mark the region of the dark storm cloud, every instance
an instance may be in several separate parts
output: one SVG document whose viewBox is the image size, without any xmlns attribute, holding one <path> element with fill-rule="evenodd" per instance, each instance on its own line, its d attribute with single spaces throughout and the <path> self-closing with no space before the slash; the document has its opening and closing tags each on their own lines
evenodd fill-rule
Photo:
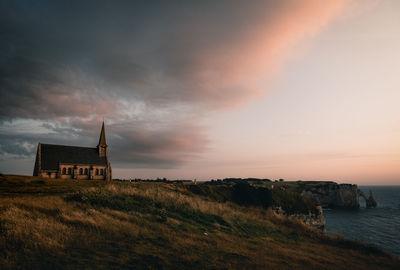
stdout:
<svg viewBox="0 0 400 270">
<path fill-rule="evenodd" d="M 237 69 L 247 64 L 247 54 L 251 60 L 256 49 L 267 50 L 268 46 L 261 46 L 247 50 L 245 39 L 262 39 L 273 35 L 274 25 L 282 11 L 288 13 L 286 19 L 293 18 L 287 8 L 301 5 L 296 1 L 281 2 L 275 1 L 53 1 L 0 1 L 0 127 L 19 119 L 58 123 L 58 127 L 40 126 L 52 132 L 40 137 L 24 135 L 12 131 L 12 124 L 8 133 L 1 132 L 0 154 L 28 155 L 34 152 L 26 143 L 57 141 L 69 132 L 77 136 L 61 143 L 91 142 L 96 140 L 100 121 L 105 117 L 108 123 L 110 147 L 113 151 L 112 158 L 121 165 L 132 162 L 140 166 L 171 167 L 183 162 L 202 150 L 207 140 L 202 127 L 197 124 L 203 115 L 211 111 L 223 108 L 252 95 L 241 78 L 232 80 L 238 74 Z M 263 33 L 260 37 L 254 33 L 256 28 Z M 250 68 L 249 73 L 256 71 Z"/>
<path fill-rule="evenodd" d="M 81 144 L 87 134 L 95 138 L 99 118 L 105 115 L 108 119 L 129 121 L 129 125 L 116 125 L 110 128 L 110 145 L 113 150 L 113 159 L 121 164 L 131 162 L 144 166 L 170 167 L 184 161 L 187 156 L 202 149 L 206 140 L 197 125 L 186 125 L 180 116 L 168 127 L 161 130 L 148 129 L 147 125 L 158 125 L 164 118 L 148 112 L 155 108 L 174 111 L 177 104 L 190 100 L 193 93 L 186 84 L 196 63 L 196 51 L 200 56 L 210 39 L 215 39 L 224 33 L 225 24 L 234 27 L 234 22 L 228 16 L 226 21 L 210 15 L 210 11 L 220 13 L 225 6 L 219 3 L 213 5 L 178 2 L 173 7 L 167 2 L 146 2 L 120 1 L 116 4 L 109 1 L 63 2 L 57 1 L 2 1 L 0 11 L 1 42 L 0 47 L 0 121 L 10 121 L 17 119 L 57 120 L 63 123 L 67 117 L 70 125 L 62 130 L 49 125 L 43 126 L 53 132 L 44 135 L 32 136 L 25 134 L 1 134 L 0 152 L 18 155 L 34 154 L 34 145 L 39 141 L 61 143 L 62 134 L 74 127 L 84 131 L 78 134 Z M 131 102 L 144 102 L 146 111 L 130 118 L 120 114 Z M 203 28 L 204 16 L 210 17 L 213 28 Z M 84 119 L 91 114 L 99 117 L 91 120 Z M 198 35 L 192 35 L 190 31 L 195 31 Z M 129 102 L 123 105 L 121 99 Z"/>
<path fill-rule="evenodd" d="M 40 133 L 36 133 L 30 126 L 30 120 L 24 120 L 23 123 L 24 128 L 14 129 L 10 128 L 13 124 L 9 122 L 3 122 L 3 124 L 0 128 L 0 160 L 7 157 L 16 158 L 25 158 L 36 154 L 36 147 L 39 142 L 43 142 L 55 144 L 65 143 L 67 141 L 73 144 L 80 145 L 86 145 L 90 142 L 81 131 L 73 128 L 65 128 L 56 123 L 46 123 L 42 124 L 42 128 Z"/>
<path fill-rule="evenodd" d="M 0 141 L 1 139 L 0 148 L 0 153 L 4 154 L 5 153 L 9 153 L 15 155 L 15 157 L 20 157 L 18 158 L 30 156 L 32 155 L 34 151 L 33 149 L 35 145 L 34 139 L 30 136 L 24 136 L 24 135 L 16 137 L 14 136 L 8 136 L 4 134 L 0 134 Z M 0 158 L 1 160 L 1 155 Z"/>
<path fill-rule="evenodd" d="M 110 142 L 110 153 L 112 160 L 124 167 L 149 167 L 149 164 L 156 165 L 157 168 L 172 168 L 190 159 L 203 149 L 206 142 L 203 130 L 196 126 L 189 124 L 180 124 L 171 126 L 166 129 L 150 130 L 145 128 L 137 129 L 129 124 L 125 125 L 114 125 L 109 129 L 111 133 L 116 135 L 110 137 L 112 144 Z"/>
<path fill-rule="evenodd" d="M 246 5 L 233 2 L 188 3 L 184 1 L 180 2 L 148 2 L 120 1 L 116 4 L 109 1 L 94 1 L 74 2 L 46 1 L 25 2 L 5 1 L 2 5 L 0 17 L 2 42 L 0 46 L 1 52 L 0 89 L 2 97 L 0 113 L 2 117 L 35 117 L 39 118 L 69 115 L 82 115 L 82 111 L 72 106 L 68 113 L 56 104 L 48 104 L 42 97 L 52 93 L 55 99 L 60 95 L 79 95 L 83 92 L 89 92 L 92 98 L 96 98 L 94 89 L 112 97 L 111 93 L 126 97 L 139 99 L 151 104 L 157 102 L 167 106 L 178 101 L 188 101 L 195 102 L 215 97 L 201 94 L 201 73 L 203 68 L 200 63 L 207 51 L 217 50 L 227 43 L 234 42 L 236 37 L 249 28 L 253 17 L 257 17 L 256 5 Z M 79 105 L 80 101 L 74 100 L 73 104 Z M 252 16 L 247 16 L 250 11 Z"/>
</svg>

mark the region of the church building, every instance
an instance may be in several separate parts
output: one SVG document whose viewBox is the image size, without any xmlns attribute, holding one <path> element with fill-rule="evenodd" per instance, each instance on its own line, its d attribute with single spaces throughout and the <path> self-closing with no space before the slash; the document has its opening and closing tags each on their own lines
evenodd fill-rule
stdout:
<svg viewBox="0 0 400 270">
<path fill-rule="evenodd" d="M 104 121 L 103 123 L 99 140 L 97 147 L 83 147 L 47 144 L 38 143 L 38 147 L 34 169 L 33 176 L 40 176 L 50 178 L 77 179 L 111 180 L 112 180 L 112 172 L 111 165 L 108 159 L 108 154 L 105 133 Z"/>
</svg>

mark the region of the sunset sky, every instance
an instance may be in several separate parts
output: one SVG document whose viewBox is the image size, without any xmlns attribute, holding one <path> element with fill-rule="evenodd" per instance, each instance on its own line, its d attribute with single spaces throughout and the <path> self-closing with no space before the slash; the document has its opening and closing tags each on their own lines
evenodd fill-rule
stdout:
<svg viewBox="0 0 400 270">
<path fill-rule="evenodd" d="M 400 0 L 269 1 L 0 1 L 0 172 L 32 175 L 37 142 L 96 147 L 103 117 L 114 178 L 156 178 L 208 180 L 229 177 L 252 177 L 294 180 L 325 180 L 361 184 L 400 184 Z"/>
</svg>

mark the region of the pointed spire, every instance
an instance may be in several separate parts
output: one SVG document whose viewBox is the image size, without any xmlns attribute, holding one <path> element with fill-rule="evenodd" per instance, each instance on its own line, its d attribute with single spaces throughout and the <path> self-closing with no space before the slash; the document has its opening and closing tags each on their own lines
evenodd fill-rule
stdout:
<svg viewBox="0 0 400 270">
<path fill-rule="evenodd" d="M 105 133 L 104 120 L 103 122 L 101 132 L 99 140 L 99 142 L 98 146 L 107 146 L 106 142 Z"/>
</svg>

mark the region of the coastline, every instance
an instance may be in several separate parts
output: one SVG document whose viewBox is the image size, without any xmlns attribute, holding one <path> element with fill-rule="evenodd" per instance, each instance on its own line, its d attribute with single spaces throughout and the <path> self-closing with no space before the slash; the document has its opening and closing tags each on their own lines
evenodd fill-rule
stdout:
<svg viewBox="0 0 400 270">
<path fill-rule="evenodd" d="M 378 208 L 366 208 L 364 203 L 361 203 L 360 209 L 324 209 L 324 214 L 326 221 L 326 231 L 328 235 L 340 234 L 347 238 L 371 243 L 389 252 L 395 256 L 400 257 L 400 237 L 397 232 L 400 228 L 400 196 L 396 197 L 392 197 L 400 191 L 400 186 L 386 185 L 372 185 L 358 187 L 368 193 L 371 188 L 378 203 Z"/>
</svg>

